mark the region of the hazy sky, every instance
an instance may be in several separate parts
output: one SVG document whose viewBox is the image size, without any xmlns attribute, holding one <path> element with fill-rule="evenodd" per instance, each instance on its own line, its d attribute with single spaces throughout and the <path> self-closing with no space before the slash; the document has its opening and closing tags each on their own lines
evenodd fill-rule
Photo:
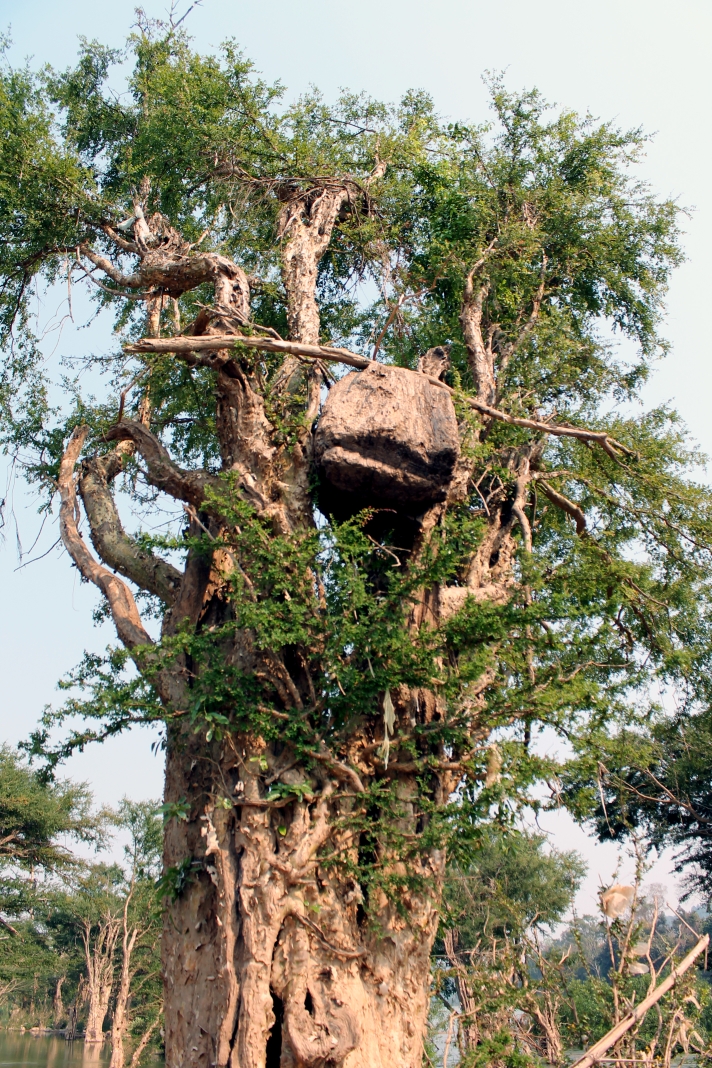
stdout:
<svg viewBox="0 0 712 1068">
<path fill-rule="evenodd" d="M 186 24 L 201 50 L 215 49 L 225 38 L 234 38 L 268 80 L 281 79 L 292 97 L 313 84 L 332 98 L 342 86 L 392 101 L 412 87 L 429 91 L 441 113 L 460 119 L 485 120 L 488 100 L 480 77 L 485 70 L 504 71 L 511 89 L 538 86 L 550 101 L 655 134 L 640 172 L 660 195 L 671 195 L 692 211 L 685 224 L 688 262 L 676 273 L 671 289 L 666 333 L 673 348 L 641 399 L 648 405 L 672 399 L 703 449 L 712 454 L 710 327 L 712 219 L 710 101 L 712 97 L 712 4 L 707 0 L 595 0 L 509 0 L 495 4 L 490 0 L 363 0 L 357 5 L 319 3 L 314 0 L 265 0 L 251 4 L 227 0 L 206 0 L 190 14 Z M 9 519 L 0 553 L 0 740 L 25 738 L 45 704 L 57 700 L 55 681 L 89 649 L 100 650 L 112 637 L 111 627 L 93 628 L 90 615 L 97 599 L 59 550 L 18 571 L 15 520 Z M 135 19 L 132 0 L 0 0 L 0 28 L 11 31 L 11 61 L 62 67 L 72 63 L 79 34 L 118 47 Z M 69 773 L 91 782 L 101 802 L 114 802 L 125 793 L 135 798 L 157 796 L 161 789 L 161 760 L 150 752 L 151 733 L 145 730 L 73 758 Z M 549 817 L 542 822 L 555 833 L 556 844 L 576 846 L 586 853 L 592 868 L 582 904 L 590 908 L 598 876 L 607 881 L 616 863 L 611 847 L 593 849 L 567 819 Z M 68 325 L 61 334 L 58 352 L 98 351 L 109 339 L 102 325 L 81 332 Z M 39 531 L 32 505 L 16 483 L 13 499 L 19 534 L 26 551 Z M 45 552 L 57 538 L 56 524 L 43 530 L 35 552 Z M 153 18 L 165 15 L 165 2 L 149 0 L 144 7 Z M 48 354 L 59 341 L 53 332 L 46 342 Z M 46 324 L 55 308 L 37 309 Z M 653 877 L 664 878 L 665 864 L 660 864 Z M 5 475 L 0 475 L 0 497 L 5 493 Z"/>
</svg>

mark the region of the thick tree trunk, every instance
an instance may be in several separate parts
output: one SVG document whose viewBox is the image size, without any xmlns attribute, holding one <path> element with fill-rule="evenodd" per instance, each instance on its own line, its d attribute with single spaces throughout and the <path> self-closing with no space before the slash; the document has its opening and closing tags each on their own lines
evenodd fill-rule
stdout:
<svg viewBox="0 0 712 1068">
<path fill-rule="evenodd" d="M 220 765 L 222 778 L 237 786 L 242 802 L 230 810 L 205 800 L 212 784 L 203 783 L 200 847 L 192 823 L 172 819 L 166 842 L 166 866 L 174 866 L 187 856 L 195 856 L 195 875 L 168 908 L 163 941 L 163 960 L 166 983 L 166 1057 L 169 1068 L 206 1068 L 210 1065 L 249 1068 L 345 1065 L 351 1068 L 420 1068 L 429 999 L 430 952 L 436 929 L 443 856 L 435 852 L 422 867 L 428 891 L 405 900 L 406 917 L 385 899 L 370 903 L 370 920 L 365 922 L 360 886 L 321 868 L 314 854 L 328 840 L 335 844 L 330 799 L 334 784 L 325 781 L 319 801 L 273 808 L 260 801 L 256 776 L 249 767 L 258 763 L 246 744 L 211 753 L 210 766 Z M 192 783 L 185 778 L 187 743 L 180 737 L 168 748 L 167 799 L 197 797 L 199 770 L 195 763 Z"/>
<path fill-rule="evenodd" d="M 89 1006 L 84 1037 L 85 1044 L 103 1043 L 105 1037 L 103 1027 L 107 1014 L 111 991 L 111 984 L 107 983 L 95 986 L 89 985 Z"/>
</svg>

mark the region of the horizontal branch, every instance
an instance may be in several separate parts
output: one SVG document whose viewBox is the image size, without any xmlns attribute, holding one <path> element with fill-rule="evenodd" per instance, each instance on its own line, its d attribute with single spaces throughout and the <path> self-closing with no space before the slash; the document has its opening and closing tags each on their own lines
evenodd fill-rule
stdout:
<svg viewBox="0 0 712 1068">
<path fill-rule="evenodd" d="M 144 284 L 140 275 L 136 273 L 128 275 L 119 270 L 108 258 L 92 250 L 87 244 L 79 246 L 79 251 L 84 255 L 98 268 L 103 271 L 106 276 L 110 278 L 117 284 L 127 288 L 139 288 Z M 77 254 L 77 258 L 81 266 L 81 260 Z"/>
<path fill-rule="evenodd" d="M 74 428 L 61 462 L 58 484 L 61 502 L 60 509 L 60 530 L 63 543 L 83 577 L 97 586 L 107 598 L 119 638 L 128 649 L 154 644 L 143 626 L 133 596 L 125 583 L 107 568 L 97 562 L 88 549 L 78 530 L 76 516 L 78 508 L 74 480 L 74 468 L 88 433 L 88 426 Z"/>
<path fill-rule="evenodd" d="M 307 359 L 341 363 L 364 371 L 375 362 L 342 348 L 234 334 L 208 337 L 182 337 L 146 339 L 123 346 L 125 352 L 133 354 L 154 353 L 175 354 L 179 356 L 188 356 L 194 352 L 222 351 L 240 345 L 257 350 L 292 355 Z M 618 451 L 634 457 L 636 453 L 617 441 L 605 432 L 563 425 L 550 424 L 543 421 L 510 415 L 468 396 L 465 402 L 475 410 L 494 420 L 560 437 L 567 437 L 598 444 L 614 459 Z M 430 383 L 453 394 L 454 390 L 444 382 L 430 375 L 425 375 Z"/>
</svg>

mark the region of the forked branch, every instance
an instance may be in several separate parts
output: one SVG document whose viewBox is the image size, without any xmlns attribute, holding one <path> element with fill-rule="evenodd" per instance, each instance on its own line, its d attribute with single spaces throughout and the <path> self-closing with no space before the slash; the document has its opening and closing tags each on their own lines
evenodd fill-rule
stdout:
<svg viewBox="0 0 712 1068">
<path fill-rule="evenodd" d="M 643 1019 L 646 1014 L 676 983 L 679 978 L 688 970 L 709 944 L 709 935 L 704 935 L 697 944 L 686 956 L 677 967 L 673 969 L 668 977 L 631 1012 L 575 1062 L 572 1068 L 591 1068 L 602 1060 L 603 1056 L 614 1044 Z"/>
</svg>

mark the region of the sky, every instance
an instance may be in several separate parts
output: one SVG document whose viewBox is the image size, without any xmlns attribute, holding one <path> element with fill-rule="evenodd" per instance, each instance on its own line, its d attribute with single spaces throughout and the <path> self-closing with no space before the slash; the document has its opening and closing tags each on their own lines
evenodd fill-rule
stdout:
<svg viewBox="0 0 712 1068">
<path fill-rule="evenodd" d="M 487 117 L 487 93 L 481 77 L 485 71 L 502 72 L 513 90 L 537 86 L 549 101 L 629 128 L 641 126 L 653 137 L 639 173 L 660 196 L 671 196 L 690 212 L 684 219 L 686 262 L 673 277 L 664 332 L 672 348 L 640 398 L 646 407 L 670 401 L 681 412 L 693 439 L 712 456 L 712 372 L 708 315 L 712 285 L 712 198 L 710 191 L 712 156 L 709 103 L 712 98 L 712 4 L 707 0 L 537 0 L 429 0 L 363 0 L 357 5 L 288 0 L 204 0 L 189 13 L 186 24 L 198 48 L 208 52 L 232 37 L 268 80 L 282 80 L 289 100 L 314 84 L 331 100 L 343 87 L 395 101 L 411 88 L 428 90 L 441 113 L 454 119 L 484 121 Z M 111 627 L 91 624 L 96 593 L 81 582 L 56 542 L 56 525 L 46 524 L 32 553 L 27 552 L 39 531 L 36 505 L 10 471 L 0 470 L 0 496 L 9 496 L 4 545 L 0 545 L 0 738 L 14 743 L 32 731 L 44 706 L 59 701 L 55 682 L 89 650 L 101 651 L 113 638 Z M 78 35 L 120 47 L 135 18 L 132 0 L 0 0 L 0 31 L 10 31 L 9 57 L 14 64 L 69 66 L 76 55 Z M 145 728 L 74 757 L 67 766 L 68 775 L 90 782 L 100 803 L 115 803 L 125 794 L 137 799 L 161 795 L 162 761 L 150 748 L 156 734 Z M 543 816 L 540 823 L 557 846 L 580 849 L 591 866 L 578 906 L 591 911 L 598 882 L 609 883 L 618 859 L 612 846 L 593 846 L 565 814 Z M 84 331 L 65 322 L 62 331 L 50 330 L 44 343 L 48 354 L 98 351 L 110 338 L 101 322 Z M 648 878 L 668 884 L 676 897 L 669 858 L 662 858 Z M 41 323 L 56 326 L 64 311 L 50 301 L 37 310 Z M 166 0 L 146 0 L 144 7 L 150 17 L 166 17 Z M 41 560 L 18 569 L 18 536 L 27 559 L 50 550 Z M 184 1 L 175 11 L 179 18 L 189 6 Z"/>
</svg>

